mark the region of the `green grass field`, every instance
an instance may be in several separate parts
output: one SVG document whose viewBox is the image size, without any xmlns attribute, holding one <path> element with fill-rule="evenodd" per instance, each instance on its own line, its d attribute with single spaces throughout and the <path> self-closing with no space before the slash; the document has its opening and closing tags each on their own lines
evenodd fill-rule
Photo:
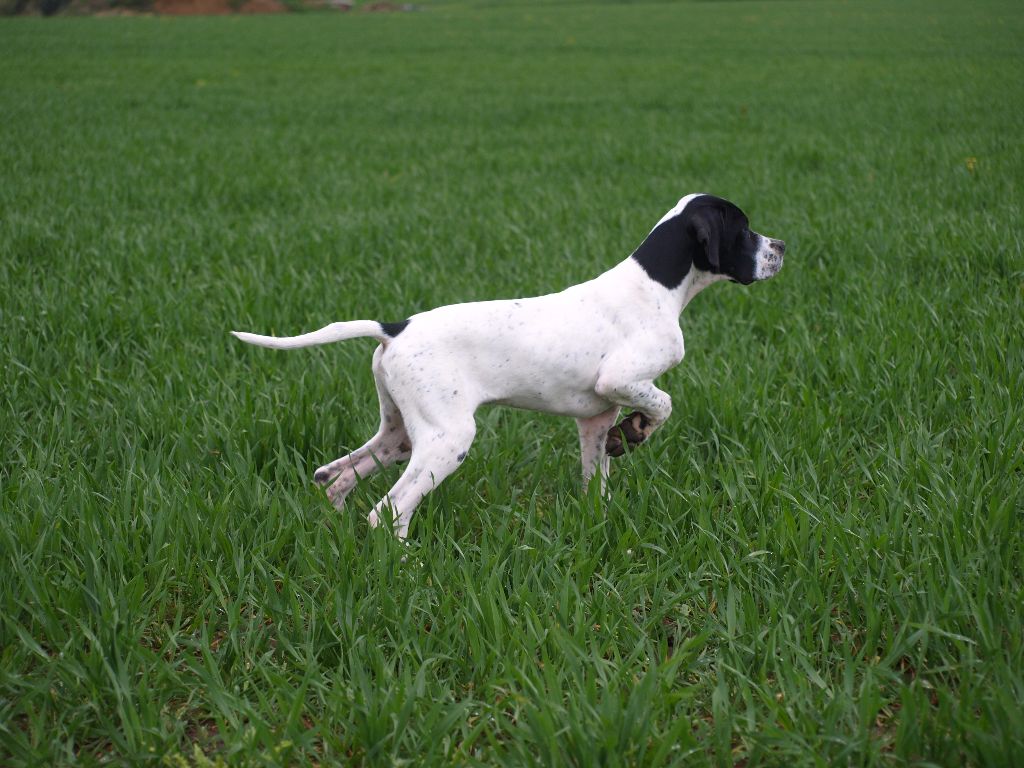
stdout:
<svg viewBox="0 0 1024 768">
<path fill-rule="evenodd" d="M 1024 47 L 1024 12 L 1018 2 L 775 2 L 444 4 L 415 13 L 229 18 L 10 19 L 0 25 L 0 765 L 306 765 L 1011 765 L 1024 756 Z M 576 430 L 571 420 L 501 409 L 481 411 L 477 443 L 464 466 L 418 509 L 407 549 L 364 520 L 397 471 L 359 486 L 340 515 L 310 481 L 313 468 L 362 443 L 377 427 L 368 340 L 282 354 L 237 344 L 228 329 L 294 333 L 352 317 L 394 320 L 441 303 L 553 292 L 623 260 L 683 193 L 708 190 L 738 202 L 758 230 L 787 240 L 786 268 L 767 284 L 712 287 L 682 315 L 688 358 L 658 381 L 675 400 L 673 419 L 643 448 L 615 463 L 610 504 L 579 490 Z"/>
</svg>

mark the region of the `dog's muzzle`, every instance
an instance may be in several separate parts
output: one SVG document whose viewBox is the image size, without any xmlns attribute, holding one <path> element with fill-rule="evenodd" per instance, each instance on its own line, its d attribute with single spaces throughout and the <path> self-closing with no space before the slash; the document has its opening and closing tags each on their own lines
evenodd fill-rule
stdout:
<svg viewBox="0 0 1024 768">
<path fill-rule="evenodd" d="M 779 240 L 762 236 L 762 241 L 756 256 L 755 280 L 763 280 L 772 277 L 782 268 L 785 249 L 785 243 Z"/>
</svg>

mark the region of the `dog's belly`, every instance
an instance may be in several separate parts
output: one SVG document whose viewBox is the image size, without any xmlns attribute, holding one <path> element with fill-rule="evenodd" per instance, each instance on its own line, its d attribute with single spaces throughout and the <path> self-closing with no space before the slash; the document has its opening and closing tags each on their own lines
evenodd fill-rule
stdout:
<svg viewBox="0 0 1024 768">
<path fill-rule="evenodd" d="M 609 409 L 613 405 L 595 393 L 581 392 L 540 393 L 523 392 L 507 397 L 489 401 L 485 404 L 503 405 L 528 410 L 545 412 L 578 418 L 589 418 Z"/>
</svg>

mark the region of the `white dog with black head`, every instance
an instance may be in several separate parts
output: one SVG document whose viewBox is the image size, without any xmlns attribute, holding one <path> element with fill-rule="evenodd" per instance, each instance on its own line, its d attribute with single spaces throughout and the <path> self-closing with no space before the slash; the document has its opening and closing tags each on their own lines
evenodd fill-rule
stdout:
<svg viewBox="0 0 1024 768">
<path fill-rule="evenodd" d="M 273 337 L 233 331 L 244 342 L 277 349 L 290 349 L 368 336 L 380 341 L 371 361 L 380 403 L 380 428 L 364 446 L 316 470 L 314 477 L 339 510 L 358 480 L 392 464 L 408 460 L 408 466 L 394 486 L 369 514 L 370 525 L 378 526 L 384 507 L 390 507 L 395 533 L 404 540 L 416 505 L 463 462 L 476 434 L 474 414 L 481 405 L 499 404 L 575 417 L 578 424 L 585 484 L 598 474 L 603 491 L 610 459 L 645 441 L 671 414 L 671 397 L 653 384 L 657 377 L 683 360 L 684 344 L 678 316 L 697 293 L 714 282 L 726 280 L 747 284 L 774 276 L 782 266 L 785 243 L 753 232 L 744 213 L 730 202 L 704 193 L 685 196 L 663 217 L 629 258 L 592 280 L 546 296 L 443 306 L 392 324 L 366 320 L 333 323 L 317 331 L 294 337 Z M 620 407 L 631 411 L 617 424 Z"/>
</svg>

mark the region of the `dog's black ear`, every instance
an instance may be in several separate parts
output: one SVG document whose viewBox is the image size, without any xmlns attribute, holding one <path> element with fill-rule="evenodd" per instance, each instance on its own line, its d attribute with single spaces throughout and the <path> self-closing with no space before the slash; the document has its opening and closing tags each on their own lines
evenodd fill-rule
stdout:
<svg viewBox="0 0 1024 768">
<path fill-rule="evenodd" d="M 720 270 L 720 260 L 719 256 L 721 231 L 723 227 L 722 216 L 720 212 L 710 207 L 704 207 L 693 214 L 692 223 L 693 231 L 698 242 L 703 246 L 707 260 L 713 270 Z"/>
</svg>

